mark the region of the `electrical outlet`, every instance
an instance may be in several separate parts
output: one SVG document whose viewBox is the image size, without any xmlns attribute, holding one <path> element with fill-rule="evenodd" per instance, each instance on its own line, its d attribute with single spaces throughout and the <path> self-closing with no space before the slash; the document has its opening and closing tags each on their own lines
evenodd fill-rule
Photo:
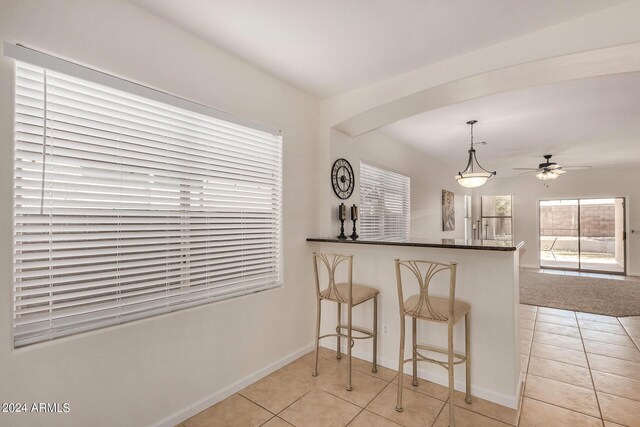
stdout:
<svg viewBox="0 0 640 427">
<path fill-rule="evenodd" d="M 389 326 L 385 324 L 384 326 L 383 324 L 383 335 L 388 336 L 389 334 Z"/>
</svg>

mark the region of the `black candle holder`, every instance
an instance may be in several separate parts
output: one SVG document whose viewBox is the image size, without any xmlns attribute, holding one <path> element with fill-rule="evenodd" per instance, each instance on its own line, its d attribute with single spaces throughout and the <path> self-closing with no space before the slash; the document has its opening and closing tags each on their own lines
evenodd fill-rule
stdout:
<svg viewBox="0 0 640 427">
<path fill-rule="evenodd" d="M 351 239 L 354 240 L 358 239 L 359 236 L 356 231 L 356 224 L 357 220 L 355 218 L 353 221 L 353 231 L 351 235 L 350 236 Z"/>
<path fill-rule="evenodd" d="M 340 231 L 340 235 L 336 237 L 338 237 L 340 239 L 347 239 L 347 237 L 344 233 L 344 219 L 340 219 L 341 225 Z"/>
<path fill-rule="evenodd" d="M 337 239 L 345 239 L 347 238 L 345 234 L 344 233 L 344 222 L 346 218 L 346 208 L 343 202 L 338 207 L 338 217 L 341 223 L 340 234 Z"/>
</svg>

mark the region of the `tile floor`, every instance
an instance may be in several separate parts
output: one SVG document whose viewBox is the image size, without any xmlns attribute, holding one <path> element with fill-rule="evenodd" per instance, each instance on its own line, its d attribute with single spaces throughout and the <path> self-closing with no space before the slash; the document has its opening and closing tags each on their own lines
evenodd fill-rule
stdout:
<svg viewBox="0 0 640 427">
<path fill-rule="evenodd" d="M 540 307 L 521 305 L 521 352 L 522 370 L 527 373 L 520 413 L 475 397 L 471 405 L 464 403 L 463 393 L 455 399 L 457 426 L 489 427 L 510 426 L 598 426 L 603 427 L 640 426 L 640 317 L 619 318 Z M 445 387 L 423 380 L 414 388 L 409 377 L 405 380 L 404 412 L 395 412 L 396 386 L 394 370 L 380 367 L 376 374 L 371 373 L 371 363 L 353 358 L 353 391 L 347 392 L 344 387 L 346 359 L 337 360 L 333 351 L 321 349 L 318 378 L 310 376 L 314 353 L 308 354 L 182 423 L 179 427 L 220 426 L 264 426 L 268 427 L 291 426 L 447 426 L 449 404 Z"/>
</svg>

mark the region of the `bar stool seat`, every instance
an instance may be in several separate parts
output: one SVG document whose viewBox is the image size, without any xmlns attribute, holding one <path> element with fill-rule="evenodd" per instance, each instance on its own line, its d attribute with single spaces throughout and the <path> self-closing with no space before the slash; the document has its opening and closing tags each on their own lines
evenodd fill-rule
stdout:
<svg viewBox="0 0 640 427">
<path fill-rule="evenodd" d="M 320 294 L 323 299 L 325 299 L 337 302 L 346 303 L 349 295 L 349 283 L 336 283 L 335 288 L 329 287 L 323 290 Z M 352 286 L 352 303 L 354 307 L 374 297 L 379 294 L 379 290 L 368 286 L 353 283 Z"/>
<path fill-rule="evenodd" d="M 424 299 L 418 294 L 410 297 L 404 302 L 404 309 L 405 315 L 415 317 L 426 320 L 447 322 L 449 310 L 449 299 L 447 298 L 430 296 L 428 301 L 429 305 L 423 303 Z M 468 303 L 459 300 L 455 300 L 453 306 L 453 322 L 454 324 L 463 318 L 466 314 L 470 312 L 471 307 Z"/>
</svg>

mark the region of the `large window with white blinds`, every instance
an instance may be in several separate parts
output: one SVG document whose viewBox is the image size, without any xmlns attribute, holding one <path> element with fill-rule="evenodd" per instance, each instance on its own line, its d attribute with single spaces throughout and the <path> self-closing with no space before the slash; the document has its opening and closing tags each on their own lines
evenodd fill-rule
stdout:
<svg viewBox="0 0 640 427">
<path fill-rule="evenodd" d="M 362 238 L 392 239 L 408 239 L 410 223 L 410 178 L 401 174 L 381 168 L 365 162 L 360 161 L 360 234 Z"/>
<path fill-rule="evenodd" d="M 158 101 L 39 66 L 16 61 L 15 122 L 14 273 L 13 296 L 14 341 L 16 347 L 271 288 L 280 284 L 281 136 Z"/>
</svg>

